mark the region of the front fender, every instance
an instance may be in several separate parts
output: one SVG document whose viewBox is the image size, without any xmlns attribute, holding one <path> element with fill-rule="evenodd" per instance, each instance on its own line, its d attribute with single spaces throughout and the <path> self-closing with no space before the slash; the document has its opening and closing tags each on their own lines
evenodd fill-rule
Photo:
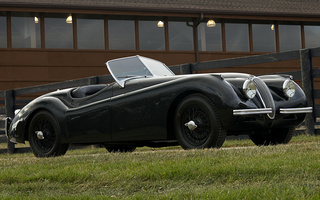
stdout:
<svg viewBox="0 0 320 200">
<path fill-rule="evenodd" d="M 227 81 L 223 78 L 219 76 L 213 75 L 212 76 L 208 75 L 201 76 L 195 77 L 194 78 L 190 76 L 187 80 L 183 81 L 178 93 L 201 93 L 208 97 L 212 101 L 219 116 L 221 120 L 222 126 L 226 127 L 231 124 L 230 120 L 232 119 L 233 114 L 233 110 L 237 108 L 241 108 L 242 104 L 247 103 L 250 107 L 257 108 L 252 102 L 251 104 L 242 99 L 240 94 L 237 93 L 235 88 Z"/>
<path fill-rule="evenodd" d="M 57 119 L 61 129 L 62 139 L 65 134 L 64 130 L 64 116 L 65 112 L 68 108 L 61 100 L 55 97 L 47 96 L 43 96 L 45 97 L 40 97 L 32 101 L 24 107 L 21 110 L 13 119 L 6 131 L 7 131 L 7 136 L 11 142 L 18 143 L 24 143 L 28 138 L 27 133 L 28 135 L 28 126 L 31 120 L 35 113 L 41 110 L 47 110 Z"/>
</svg>

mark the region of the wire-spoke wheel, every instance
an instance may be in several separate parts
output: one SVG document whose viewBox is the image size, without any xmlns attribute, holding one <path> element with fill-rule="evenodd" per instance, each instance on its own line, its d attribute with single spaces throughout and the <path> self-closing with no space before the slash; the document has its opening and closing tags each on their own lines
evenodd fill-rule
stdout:
<svg viewBox="0 0 320 200">
<path fill-rule="evenodd" d="M 184 98 L 178 106 L 175 117 L 175 132 L 177 139 L 180 144 L 184 149 L 205 148 L 217 147 L 217 148 L 221 147 L 225 139 L 226 135 L 226 131 L 222 127 L 219 116 L 218 115 L 211 100 L 203 95 L 199 94 L 193 94 Z"/>
<path fill-rule="evenodd" d="M 44 157 L 57 156 L 64 155 L 68 148 L 69 144 L 61 144 L 61 134 L 59 125 L 54 117 L 49 112 L 45 111 L 41 111 L 36 113 L 32 119 L 29 126 L 28 136 L 31 149 L 36 157 Z"/>
<path fill-rule="evenodd" d="M 255 134 L 249 136 L 252 141 L 258 146 L 260 146 L 265 145 L 263 146 L 282 144 L 286 144 L 292 139 L 294 132 L 295 129 L 293 128 L 276 128 L 274 129 L 258 131 L 257 130 Z"/>
</svg>

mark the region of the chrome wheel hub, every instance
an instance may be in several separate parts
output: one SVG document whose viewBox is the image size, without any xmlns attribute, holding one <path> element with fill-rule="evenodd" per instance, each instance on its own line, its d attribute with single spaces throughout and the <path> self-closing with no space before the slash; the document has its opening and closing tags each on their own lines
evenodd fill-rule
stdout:
<svg viewBox="0 0 320 200">
<path fill-rule="evenodd" d="M 44 138 L 43 132 L 41 131 L 36 131 L 37 138 L 41 140 L 45 139 Z"/>
<path fill-rule="evenodd" d="M 196 129 L 197 127 L 197 126 L 194 121 L 190 121 L 187 123 L 185 123 L 185 126 L 189 128 L 188 129 L 192 131 Z"/>
</svg>

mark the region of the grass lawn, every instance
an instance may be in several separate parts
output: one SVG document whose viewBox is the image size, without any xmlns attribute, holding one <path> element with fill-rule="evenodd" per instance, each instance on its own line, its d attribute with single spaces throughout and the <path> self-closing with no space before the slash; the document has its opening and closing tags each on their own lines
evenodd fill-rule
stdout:
<svg viewBox="0 0 320 200">
<path fill-rule="evenodd" d="M 104 148 L 90 148 L 74 150 L 69 150 L 65 156 L 60 157 L 39 159 L 34 157 L 31 153 L 9 155 L 0 153 L 0 199 L 320 199 L 320 136 L 297 136 L 287 145 L 257 147 L 249 140 L 238 140 L 226 141 L 222 149 L 183 150 L 179 147 L 155 149 L 149 148 L 138 148 L 134 153 L 108 153 Z"/>
</svg>

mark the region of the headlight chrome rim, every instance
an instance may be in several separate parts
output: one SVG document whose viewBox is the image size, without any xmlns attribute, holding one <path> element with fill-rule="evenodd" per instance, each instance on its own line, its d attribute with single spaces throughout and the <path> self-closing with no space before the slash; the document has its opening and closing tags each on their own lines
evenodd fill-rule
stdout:
<svg viewBox="0 0 320 200">
<path fill-rule="evenodd" d="M 243 90 L 245 95 L 248 99 L 252 99 L 256 96 L 257 90 L 255 83 L 251 80 L 246 80 L 243 85 Z"/>
<path fill-rule="evenodd" d="M 296 88 L 295 90 L 295 85 L 294 81 L 293 81 L 289 79 L 288 79 L 284 81 L 283 86 L 283 91 L 284 95 L 288 98 L 292 98 L 295 94 Z"/>
</svg>

